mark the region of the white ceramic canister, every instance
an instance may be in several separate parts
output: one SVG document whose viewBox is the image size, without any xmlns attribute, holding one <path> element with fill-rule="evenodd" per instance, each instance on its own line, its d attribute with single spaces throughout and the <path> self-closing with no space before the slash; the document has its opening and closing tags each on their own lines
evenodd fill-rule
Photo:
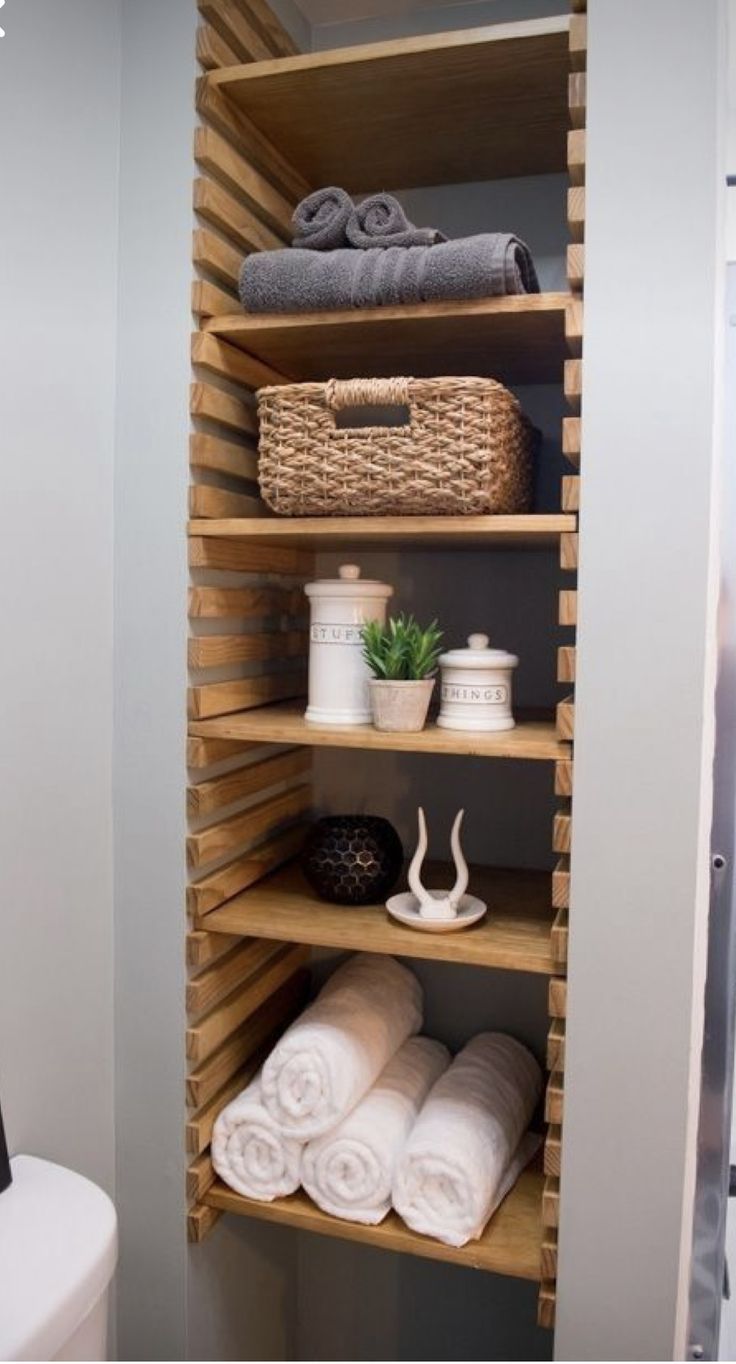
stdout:
<svg viewBox="0 0 736 1364">
<path fill-rule="evenodd" d="M 394 591 L 390 585 L 377 581 L 360 579 L 360 567 L 352 564 L 340 565 L 338 578 L 319 580 L 304 586 L 311 607 L 308 706 L 305 716 L 306 722 L 317 724 L 350 725 L 369 723 L 372 717 L 368 684 L 372 674 L 362 655 L 361 628 L 371 619 L 384 623 L 387 601 Z"/>
<path fill-rule="evenodd" d="M 441 678 L 441 707 L 437 722 L 439 727 L 467 731 L 497 731 L 510 729 L 515 726 L 512 710 L 512 675 L 519 662 L 518 657 L 502 650 L 489 648 L 489 636 L 480 633 L 469 636 L 467 648 L 453 650 L 440 656 Z"/>
</svg>

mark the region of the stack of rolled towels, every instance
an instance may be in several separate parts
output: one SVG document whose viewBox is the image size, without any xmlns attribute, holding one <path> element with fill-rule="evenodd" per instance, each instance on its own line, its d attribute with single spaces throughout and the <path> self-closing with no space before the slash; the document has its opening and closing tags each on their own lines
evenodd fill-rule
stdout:
<svg viewBox="0 0 736 1364">
<path fill-rule="evenodd" d="M 530 250 L 515 234 L 504 232 L 485 233 L 449 241 L 438 229 L 413 226 L 396 197 L 385 193 L 373 194 L 356 206 L 348 193 L 339 187 L 325 187 L 304 198 L 293 214 L 294 237 L 291 248 L 254 253 L 245 259 L 240 276 L 240 298 L 245 309 L 254 313 L 318 311 L 469 299 L 540 291 Z"/>
<path fill-rule="evenodd" d="M 542 1072 L 526 1047 L 500 1033 L 479 1033 L 453 1059 L 441 1043 L 419 1035 L 423 1014 L 422 988 L 411 971 L 393 958 L 359 953 L 336 970 L 315 1000 L 283 1035 L 250 1085 L 218 1115 L 213 1132 L 212 1157 L 215 1170 L 235 1191 L 264 1202 L 293 1193 L 301 1185 L 320 1208 L 337 1217 L 365 1224 L 380 1224 L 392 1206 L 412 1229 L 458 1247 L 481 1235 L 485 1225 L 540 1144 L 527 1129 L 541 1092 Z"/>
</svg>

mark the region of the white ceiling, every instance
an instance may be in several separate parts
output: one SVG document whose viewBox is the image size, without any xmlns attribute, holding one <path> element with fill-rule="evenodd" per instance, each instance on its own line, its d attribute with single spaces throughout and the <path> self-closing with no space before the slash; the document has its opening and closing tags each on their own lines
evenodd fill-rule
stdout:
<svg viewBox="0 0 736 1364">
<path fill-rule="evenodd" d="M 387 16 L 401 17 L 411 13 L 430 8 L 443 8 L 462 3 L 467 4 L 467 0 L 297 0 L 299 8 L 310 23 L 315 25 L 339 22 L 347 22 Z"/>
</svg>

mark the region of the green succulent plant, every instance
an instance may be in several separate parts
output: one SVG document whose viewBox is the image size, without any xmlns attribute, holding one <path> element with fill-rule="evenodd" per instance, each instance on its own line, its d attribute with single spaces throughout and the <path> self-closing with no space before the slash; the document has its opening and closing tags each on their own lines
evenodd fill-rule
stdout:
<svg viewBox="0 0 736 1364">
<path fill-rule="evenodd" d="M 442 632 L 435 621 L 425 628 L 421 627 L 412 615 L 402 614 L 391 618 L 383 625 L 375 621 L 369 622 L 362 628 L 363 656 L 376 679 L 395 681 L 424 680 L 434 674 L 441 650 Z"/>
</svg>

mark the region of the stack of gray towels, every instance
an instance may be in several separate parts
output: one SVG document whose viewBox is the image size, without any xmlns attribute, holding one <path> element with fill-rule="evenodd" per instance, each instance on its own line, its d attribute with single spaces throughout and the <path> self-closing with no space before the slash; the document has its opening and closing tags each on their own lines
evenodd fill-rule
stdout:
<svg viewBox="0 0 736 1364">
<path fill-rule="evenodd" d="M 470 299 L 539 292 L 538 279 L 528 246 L 511 233 L 486 233 L 449 241 L 438 229 L 415 227 L 407 218 L 397 198 L 387 193 L 372 194 L 356 206 L 344 188 L 328 187 L 313 192 L 299 203 L 293 215 L 294 236 L 291 248 L 252 254 L 244 261 L 240 277 L 240 297 L 245 310 L 254 313 L 288 313 L 348 309 Z"/>
</svg>

